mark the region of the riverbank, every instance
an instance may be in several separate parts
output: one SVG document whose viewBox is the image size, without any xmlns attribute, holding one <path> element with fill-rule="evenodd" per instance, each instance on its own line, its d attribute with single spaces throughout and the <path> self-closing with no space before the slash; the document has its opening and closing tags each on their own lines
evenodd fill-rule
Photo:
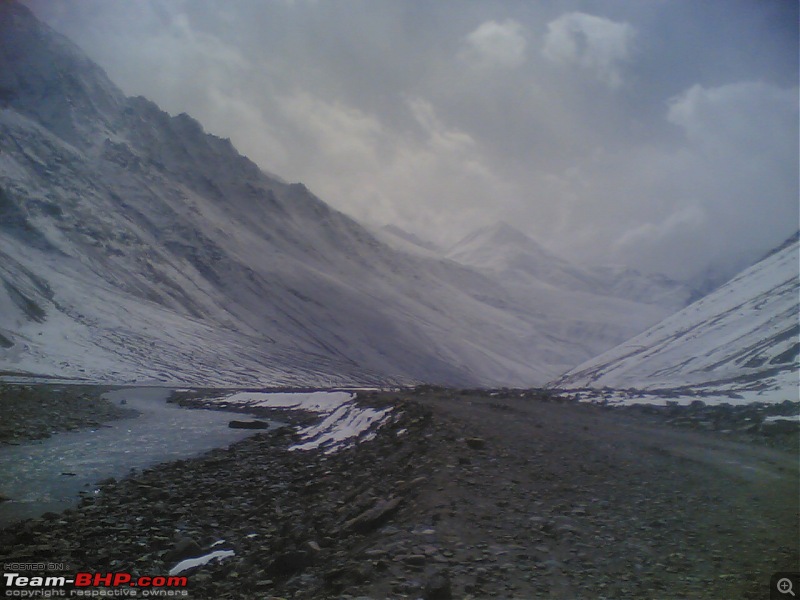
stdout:
<svg viewBox="0 0 800 600">
<path fill-rule="evenodd" d="M 133 416 L 136 412 L 102 398 L 102 394 L 113 388 L 108 387 L 81 385 L 38 385 L 0 384 L 0 444 L 18 443 L 31 440 L 44 439 L 58 432 L 75 430 L 87 427 L 97 427 L 106 422 Z"/>
<path fill-rule="evenodd" d="M 146 470 L 106 484 L 76 509 L 17 524 L 0 532 L 5 561 L 66 563 L 69 570 L 124 571 L 144 575 L 166 575 L 186 557 L 228 551 L 217 561 L 187 571 L 190 598 L 521 598 L 764 597 L 773 571 L 798 569 L 797 452 L 729 439 L 721 432 L 683 429 L 666 425 L 658 416 L 564 401 L 536 394 L 459 392 L 424 388 L 415 392 L 364 395 L 357 401 L 377 409 L 394 408 L 371 440 L 335 452 L 290 450 L 299 443 L 296 426 L 254 435 L 226 449 Z"/>
</svg>

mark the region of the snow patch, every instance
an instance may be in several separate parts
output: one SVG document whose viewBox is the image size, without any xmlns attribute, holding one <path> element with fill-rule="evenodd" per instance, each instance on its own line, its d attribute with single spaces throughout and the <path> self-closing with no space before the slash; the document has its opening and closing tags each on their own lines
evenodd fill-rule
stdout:
<svg viewBox="0 0 800 600">
<path fill-rule="evenodd" d="M 343 447 L 350 440 L 368 441 L 375 437 L 374 424 L 380 425 L 392 409 L 381 410 L 370 408 L 363 408 L 351 403 L 341 406 L 325 418 L 320 423 L 303 429 L 299 433 L 307 442 L 292 446 L 289 450 L 307 450 L 319 448 L 325 448 L 326 453 L 331 453 Z"/>
<path fill-rule="evenodd" d="M 800 415 L 782 416 L 784 415 L 776 415 L 774 416 L 769 416 L 764 419 L 764 423 L 771 423 L 783 421 L 797 422 L 800 423 Z"/>
<path fill-rule="evenodd" d="M 329 413 L 355 397 L 351 392 L 336 392 L 318 391 L 320 392 L 300 393 L 289 392 L 285 393 L 241 392 L 226 397 L 220 400 L 228 404 L 235 404 L 248 407 L 279 408 L 298 410 L 303 410 L 320 413 Z"/>
<path fill-rule="evenodd" d="M 218 550 L 199 557 L 186 559 L 179 563 L 169 571 L 169 575 L 172 576 L 177 575 L 183 572 L 206 564 L 213 560 L 222 560 L 234 556 L 235 552 L 232 550 Z"/>
<path fill-rule="evenodd" d="M 731 383 L 702 386 L 683 387 L 670 390 L 660 389 L 653 390 L 641 389 L 600 389 L 586 388 L 557 390 L 561 394 L 582 402 L 589 402 L 612 405 L 629 405 L 643 404 L 659 406 L 674 404 L 685 406 L 699 399 L 708 405 L 730 404 L 735 405 L 744 405 L 756 403 L 777 404 L 787 401 L 798 402 L 796 374 L 784 372 L 768 380 L 764 379 L 748 388 L 746 384 Z"/>
<path fill-rule="evenodd" d="M 297 432 L 304 441 L 290 447 L 290 450 L 308 450 L 321 448 L 327 453 L 332 453 L 356 443 L 373 439 L 377 428 L 381 426 L 391 412 L 392 408 L 380 409 L 360 406 L 355 401 L 355 394 L 342 391 L 320 391 L 305 393 L 288 392 L 284 393 L 252 392 L 241 392 L 210 401 L 227 405 L 233 404 L 250 408 L 277 408 L 293 410 L 302 410 L 321 414 L 321 420 L 315 424 L 301 429 Z"/>
</svg>

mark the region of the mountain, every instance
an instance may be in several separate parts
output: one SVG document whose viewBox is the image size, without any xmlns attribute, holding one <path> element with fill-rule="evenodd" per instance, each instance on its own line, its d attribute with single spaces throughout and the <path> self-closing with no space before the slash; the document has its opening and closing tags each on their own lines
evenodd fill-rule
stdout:
<svg viewBox="0 0 800 600">
<path fill-rule="evenodd" d="M 290 184 L 264 171 L 236 151 L 229 140 L 210 135 L 189 115 L 170 116 L 144 97 L 127 98 L 75 45 L 35 19 L 28 9 L 14 2 L 0 3 L 0 376 L 40 376 L 112 382 L 156 382 L 201 385 L 319 386 L 427 382 L 464 385 L 538 385 L 652 324 L 670 312 L 665 306 L 592 293 L 591 288 L 566 292 L 539 281 L 521 290 L 482 270 L 439 258 L 399 251 L 385 244 L 352 219 L 326 205 L 302 184 Z M 549 288 L 550 292 L 528 296 L 534 289 Z"/>
<path fill-rule="evenodd" d="M 442 258 L 442 249 L 430 242 L 423 240 L 418 236 L 392 224 L 390 224 L 373 231 L 374 235 L 381 241 L 387 245 L 395 249 L 409 254 L 431 258 Z"/>
<path fill-rule="evenodd" d="M 546 284 L 559 289 L 584 292 L 594 295 L 608 296 L 641 303 L 658 305 L 674 312 L 686 305 L 693 292 L 685 285 L 661 275 L 644 274 L 633 269 L 621 266 L 579 267 L 548 251 L 532 238 L 505 222 L 499 222 L 493 225 L 476 230 L 451 247 L 445 255 L 450 259 L 517 285 L 536 284 Z"/>
<path fill-rule="evenodd" d="M 431 242 L 426 241 L 414 234 L 406 231 L 394 225 L 390 224 L 382 228 L 383 231 L 398 238 L 400 238 L 414 245 L 429 251 L 437 253 L 441 252 L 441 249 Z"/>
<path fill-rule="evenodd" d="M 685 307 L 692 292 L 688 287 L 664 277 L 645 275 L 631 269 L 606 267 L 590 269 L 573 264 L 547 250 L 527 235 L 506 223 L 501 222 L 473 232 L 449 249 L 446 255 L 449 259 L 477 271 L 497 282 L 499 287 L 507 291 L 510 299 L 504 307 L 517 311 L 529 307 L 537 311 L 539 332 L 549 338 L 551 352 L 561 351 L 566 345 L 570 353 L 561 355 L 560 363 L 565 365 L 573 360 L 578 364 L 607 350 L 639 333 L 665 316 Z M 549 356 L 549 362 L 556 362 L 556 356 Z"/>
<path fill-rule="evenodd" d="M 705 394 L 715 393 L 738 396 L 746 393 L 754 399 L 797 400 L 800 346 L 798 266 L 800 262 L 800 250 L 796 236 L 781 247 L 710 294 L 621 345 L 573 369 L 552 384 L 559 388 L 634 388 L 655 390 L 693 387 Z"/>
<path fill-rule="evenodd" d="M 485 271 L 500 273 L 512 271 L 529 275 L 540 281 L 557 285 L 578 288 L 586 287 L 581 280 L 581 274 L 564 260 L 559 258 L 547 251 L 532 239 L 517 229 L 503 222 L 482 228 L 472 232 L 449 249 L 446 256 L 452 260 Z"/>
</svg>

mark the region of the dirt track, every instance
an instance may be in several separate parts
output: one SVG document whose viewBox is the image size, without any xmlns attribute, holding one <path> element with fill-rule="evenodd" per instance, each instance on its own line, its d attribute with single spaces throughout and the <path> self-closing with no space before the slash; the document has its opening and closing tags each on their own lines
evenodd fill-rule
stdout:
<svg viewBox="0 0 800 600">
<path fill-rule="evenodd" d="M 682 430 L 593 406 L 505 398 L 432 394 L 416 398 L 434 410 L 434 419 L 461 437 L 478 437 L 485 440 L 485 449 L 475 451 L 456 440 L 447 440 L 455 449 L 420 502 L 423 512 L 437 510 L 441 517 L 436 526 L 442 543 L 458 547 L 452 563 L 474 566 L 477 558 L 482 566 L 456 575 L 468 594 L 507 597 L 709 598 L 766 597 L 769 579 L 774 570 L 798 570 L 798 455 L 760 446 L 727 441 L 720 434 Z"/>
</svg>

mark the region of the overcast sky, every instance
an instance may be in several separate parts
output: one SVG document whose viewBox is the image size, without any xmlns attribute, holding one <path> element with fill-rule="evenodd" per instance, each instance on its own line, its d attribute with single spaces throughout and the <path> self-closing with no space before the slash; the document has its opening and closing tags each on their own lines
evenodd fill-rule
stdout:
<svg viewBox="0 0 800 600">
<path fill-rule="evenodd" d="M 792 0 L 618 0 L 612 1 L 382 0 L 31 0 L 26 2 L 38 16 L 81 46 L 128 95 L 145 95 L 171 113 L 191 113 L 210 133 L 231 138 L 235 146 L 265 169 L 290 181 L 302 181 L 326 202 L 368 224 L 392 223 L 439 243 L 450 243 L 471 229 L 505 219 L 567 259 L 621 263 L 678 277 L 696 276 L 710 267 L 735 268 L 777 245 L 798 227 L 798 3 Z"/>
</svg>

